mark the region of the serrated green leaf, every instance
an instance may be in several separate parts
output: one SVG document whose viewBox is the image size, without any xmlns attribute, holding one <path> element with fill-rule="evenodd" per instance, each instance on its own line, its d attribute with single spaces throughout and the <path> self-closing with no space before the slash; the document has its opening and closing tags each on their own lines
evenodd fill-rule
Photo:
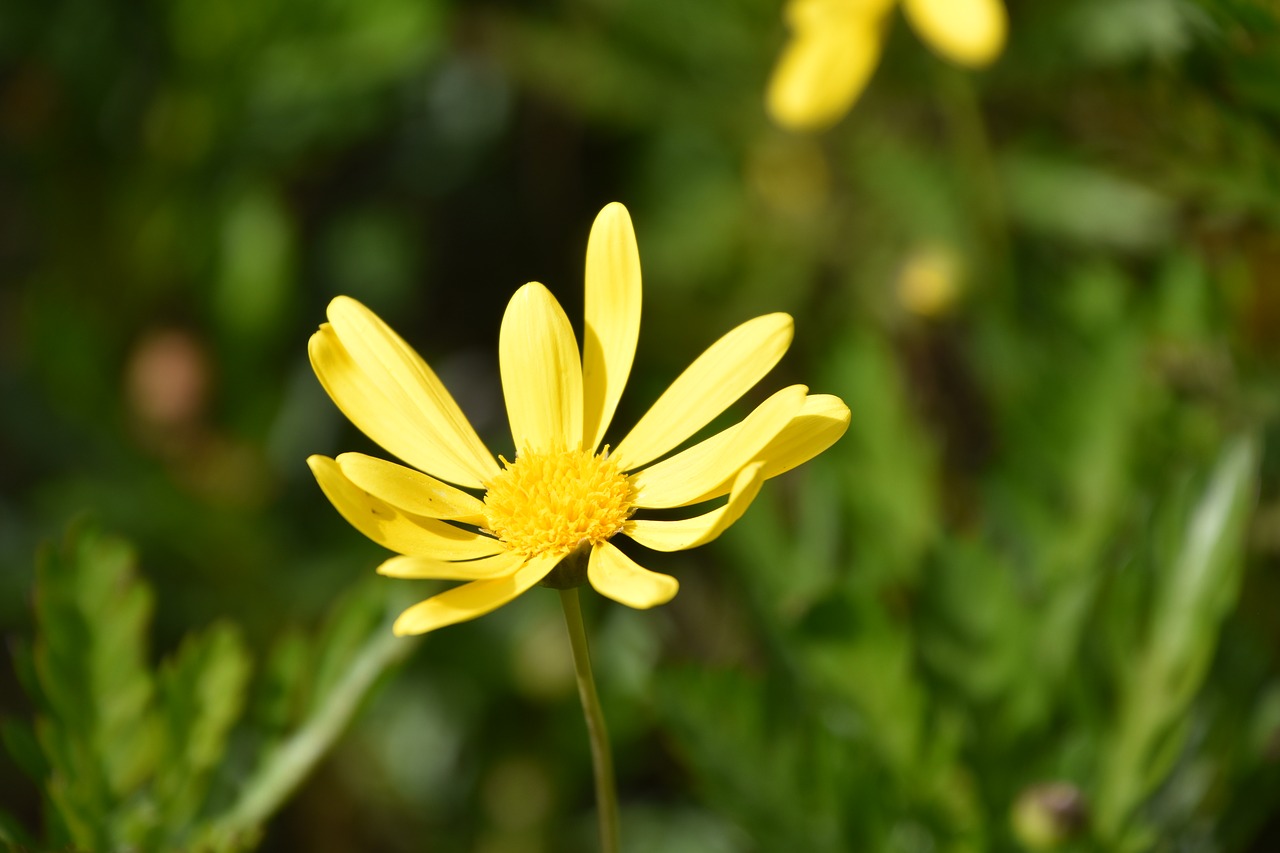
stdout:
<svg viewBox="0 0 1280 853">
<path fill-rule="evenodd" d="M 37 637 L 33 650 L 34 667 L 45 703 L 36 724 L 36 737 L 50 765 L 47 792 L 58 816 L 54 823 L 65 830 L 69 840 L 88 849 L 108 849 L 119 826 L 118 804 L 131 798 L 154 767 L 156 734 L 149 708 L 153 687 L 146 661 L 146 633 L 152 609 L 152 592 L 135 577 L 133 552 L 127 543 L 87 527 L 71 531 L 60 548 L 46 550 L 38 565 L 35 597 Z"/>
<path fill-rule="evenodd" d="M 176 655 L 164 663 L 158 678 L 158 693 L 164 725 L 164 749 L 155 779 L 155 796 L 171 837 L 192 823 L 204 802 L 211 772 L 225 752 L 229 731 L 242 712 L 251 665 L 249 654 L 237 628 L 227 623 L 218 623 L 198 635 L 188 635 Z"/>
</svg>

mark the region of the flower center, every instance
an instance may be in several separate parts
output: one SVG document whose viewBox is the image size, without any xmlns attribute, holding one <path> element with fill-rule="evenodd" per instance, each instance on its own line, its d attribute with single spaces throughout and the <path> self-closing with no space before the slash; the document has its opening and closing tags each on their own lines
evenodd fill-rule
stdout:
<svg viewBox="0 0 1280 853">
<path fill-rule="evenodd" d="M 584 542 L 597 543 L 608 539 L 620 530 L 632 512 L 633 489 L 627 478 L 605 454 L 591 455 L 583 450 L 520 454 L 513 463 L 502 459 L 503 470 L 488 483 L 484 499 L 488 528 L 514 552 L 532 556 L 555 552 L 568 552 Z"/>
</svg>

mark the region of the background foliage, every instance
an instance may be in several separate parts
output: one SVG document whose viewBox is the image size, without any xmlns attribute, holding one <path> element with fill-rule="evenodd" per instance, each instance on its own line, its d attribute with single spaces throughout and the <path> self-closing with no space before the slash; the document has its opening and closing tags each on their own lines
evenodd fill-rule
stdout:
<svg viewBox="0 0 1280 853">
<path fill-rule="evenodd" d="M 946 65 L 897 20 L 872 85 L 841 125 L 816 137 L 787 134 L 766 121 L 761 93 L 785 35 L 778 2 L 652 0 L 456 3 L 434 0 L 53 1 L 5 6 L 0 34 L 0 614 L 11 653 L 0 675 L 2 839 L 32 848 L 473 851 L 504 853 L 592 849 L 590 768 L 555 596 L 540 594 L 414 645 L 388 643 L 383 616 L 430 586 L 369 578 L 379 551 L 340 521 L 307 474 L 304 456 L 366 446 L 323 395 L 306 362 L 305 342 L 333 294 L 350 293 L 389 319 L 438 369 L 495 452 L 508 452 L 494 356 L 502 305 L 521 282 L 541 279 L 580 317 L 581 259 L 591 218 L 607 200 L 625 201 L 636 220 L 647 293 L 638 367 L 617 419 L 625 427 L 712 337 L 754 314 L 785 309 L 797 317 L 797 344 L 778 370 L 848 401 L 850 433 L 826 456 L 775 483 L 717 546 L 652 564 L 683 582 L 672 605 L 643 614 L 587 597 L 601 685 L 619 764 L 629 851 L 1266 851 L 1280 846 L 1280 581 L 1280 288 L 1280 12 L 1263 0 L 1011 0 L 1009 48 L 994 67 L 977 75 Z M 278 815 L 268 791 L 300 788 Z"/>
</svg>

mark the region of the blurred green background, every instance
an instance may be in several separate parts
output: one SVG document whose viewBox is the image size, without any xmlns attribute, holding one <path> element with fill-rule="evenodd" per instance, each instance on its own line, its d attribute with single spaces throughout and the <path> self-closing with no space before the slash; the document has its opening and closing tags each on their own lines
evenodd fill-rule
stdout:
<svg viewBox="0 0 1280 853">
<path fill-rule="evenodd" d="M 626 851 L 1276 851 L 1280 841 L 1280 10 L 1265 0 L 1010 0 L 1010 44 L 992 69 L 967 73 L 936 59 L 895 13 L 880 68 L 851 115 L 827 134 L 790 135 L 765 117 L 762 92 L 786 35 L 779 1 L 591 0 L 455 3 L 438 0 L 48 0 L 0 9 L 0 621 L 11 653 L 0 673 L 2 837 L 38 850 L 96 837 L 94 849 L 204 849 L 190 828 L 234 802 L 262 753 L 321 709 L 388 609 L 431 593 L 432 585 L 371 577 L 383 554 L 340 519 L 308 475 L 306 455 L 372 449 L 325 397 L 305 358 L 330 297 L 349 293 L 379 312 L 434 365 L 494 452 L 510 453 L 494 355 L 502 307 L 520 283 L 541 280 L 580 318 L 583 252 L 594 213 L 614 199 L 632 210 L 646 282 L 637 366 L 610 437 L 615 442 L 682 367 L 733 324 L 772 310 L 796 316 L 796 344 L 761 392 L 795 381 L 844 398 L 854 415 L 848 435 L 823 457 L 768 485 L 747 516 L 711 548 L 647 559 L 683 584 L 673 604 L 642 614 L 588 595 L 585 600 L 619 772 Z M 390 652 L 349 728 L 259 837 L 262 850 L 530 853 L 595 849 L 590 764 L 557 597 L 538 589 L 495 614 Z M 72 526 L 83 532 L 46 560 L 35 596 L 37 551 Z M 115 539 L 95 540 L 94 528 L 134 543 L 137 575 Z M 208 798 L 173 794 L 200 777 Z M 72 784 L 41 784 L 73 767 Z"/>
</svg>

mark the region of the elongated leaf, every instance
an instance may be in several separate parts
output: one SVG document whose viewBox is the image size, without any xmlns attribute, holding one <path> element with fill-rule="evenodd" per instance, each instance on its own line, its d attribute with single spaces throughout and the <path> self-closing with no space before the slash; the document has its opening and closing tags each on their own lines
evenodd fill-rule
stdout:
<svg viewBox="0 0 1280 853">
<path fill-rule="evenodd" d="M 1104 760 L 1099 788 L 1098 815 L 1100 835 L 1115 842 L 1142 828 L 1128 826 L 1132 813 L 1153 788 L 1162 781 L 1187 734 L 1186 715 L 1216 647 L 1221 623 L 1237 596 L 1242 566 L 1241 552 L 1247 519 L 1255 498 L 1259 448 L 1253 437 L 1239 437 L 1228 443 L 1220 455 L 1206 487 L 1184 523 L 1181 541 L 1164 570 L 1159 573 L 1145 642 L 1123 686 L 1119 713 Z"/>
</svg>

